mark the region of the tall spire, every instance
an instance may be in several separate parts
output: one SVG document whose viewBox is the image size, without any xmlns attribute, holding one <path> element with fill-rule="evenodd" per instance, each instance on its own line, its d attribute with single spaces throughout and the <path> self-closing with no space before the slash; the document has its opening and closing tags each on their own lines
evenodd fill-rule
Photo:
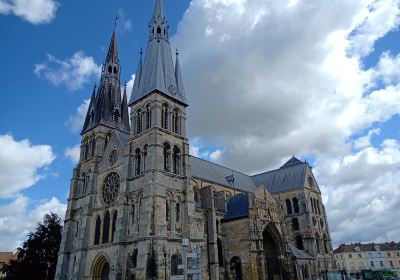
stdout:
<svg viewBox="0 0 400 280">
<path fill-rule="evenodd" d="M 149 25 L 149 40 L 143 66 L 141 65 L 141 61 L 139 61 L 138 69 L 135 77 L 135 81 L 129 105 L 134 103 L 148 95 L 156 91 L 168 96 L 187 106 L 187 103 L 184 91 L 179 91 L 178 87 L 176 74 L 169 42 L 168 22 L 164 13 L 163 0 L 156 0 L 153 15 Z"/>
<path fill-rule="evenodd" d="M 100 82 L 96 92 L 96 88 L 94 89 L 87 114 L 84 126 L 81 135 L 89 131 L 98 125 L 102 124 L 111 128 L 115 128 L 129 133 L 129 117 L 127 113 L 127 104 L 121 101 L 120 74 L 121 68 L 119 62 L 115 26 L 114 28 L 109 47 L 105 61 L 103 65 Z"/>
<path fill-rule="evenodd" d="M 161 18 L 164 19 L 164 9 L 163 0 L 156 0 L 156 1 L 153 14 L 153 19 Z"/>
</svg>

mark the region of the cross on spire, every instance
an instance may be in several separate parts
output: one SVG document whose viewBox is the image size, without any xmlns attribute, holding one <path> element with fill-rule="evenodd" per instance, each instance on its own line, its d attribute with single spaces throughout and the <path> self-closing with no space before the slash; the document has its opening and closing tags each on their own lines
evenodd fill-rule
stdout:
<svg viewBox="0 0 400 280">
<path fill-rule="evenodd" d="M 115 15 L 114 24 L 114 28 L 116 28 L 118 20 L 119 20 L 119 16 L 117 12 Z"/>
</svg>

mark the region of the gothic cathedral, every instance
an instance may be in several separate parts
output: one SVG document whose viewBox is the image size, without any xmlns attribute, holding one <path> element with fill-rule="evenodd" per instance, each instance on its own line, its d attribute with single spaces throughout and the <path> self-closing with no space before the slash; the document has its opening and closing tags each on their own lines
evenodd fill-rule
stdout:
<svg viewBox="0 0 400 280">
<path fill-rule="evenodd" d="M 156 0 L 154 12 L 150 22 L 147 50 L 143 58 L 141 52 L 130 101 L 127 100 L 126 86 L 121 94 L 121 66 L 119 61 L 116 34 L 114 29 L 106 58 L 103 65 L 99 86 L 94 88 L 82 133 L 80 161 L 74 169 L 55 279 L 141 280 L 148 279 L 232 279 L 283 280 L 316 278 L 324 271 L 335 268 L 329 228 L 320 190 L 309 165 L 294 157 L 278 169 L 252 176 L 189 155 L 189 145 L 186 133 L 186 110 L 188 106 L 178 56 L 174 60 L 170 49 L 168 24 L 165 14 L 162 0 Z"/>
</svg>

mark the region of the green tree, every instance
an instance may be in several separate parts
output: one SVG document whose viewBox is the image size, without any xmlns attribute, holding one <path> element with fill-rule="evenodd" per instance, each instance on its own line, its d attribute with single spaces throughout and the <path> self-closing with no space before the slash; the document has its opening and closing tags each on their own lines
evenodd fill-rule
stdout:
<svg viewBox="0 0 400 280">
<path fill-rule="evenodd" d="M 27 235 L 28 239 L 23 243 L 23 246 L 17 249 L 17 260 L 11 261 L 9 265 L 5 265 L 1 270 L 6 273 L 6 280 L 43 280 L 54 279 L 56 267 L 59 248 L 61 240 L 62 229 L 61 220 L 55 213 L 45 214 L 43 223 L 39 223 L 35 232 L 31 232 Z"/>
</svg>

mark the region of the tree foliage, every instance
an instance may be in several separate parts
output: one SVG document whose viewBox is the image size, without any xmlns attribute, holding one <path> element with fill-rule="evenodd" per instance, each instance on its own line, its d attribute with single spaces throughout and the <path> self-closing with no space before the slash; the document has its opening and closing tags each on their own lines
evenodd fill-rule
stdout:
<svg viewBox="0 0 400 280">
<path fill-rule="evenodd" d="M 41 280 L 54 279 L 56 267 L 59 248 L 61 240 L 62 229 L 61 220 L 55 213 L 45 214 L 43 223 L 39 223 L 35 232 L 30 232 L 27 237 L 29 238 L 23 243 L 23 246 L 17 249 L 17 259 L 10 262 L 10 264 L 3 267 L 2 271 L 6 273 L 6 280 L 26 280 L 24 279 Z"/>
</svg>

